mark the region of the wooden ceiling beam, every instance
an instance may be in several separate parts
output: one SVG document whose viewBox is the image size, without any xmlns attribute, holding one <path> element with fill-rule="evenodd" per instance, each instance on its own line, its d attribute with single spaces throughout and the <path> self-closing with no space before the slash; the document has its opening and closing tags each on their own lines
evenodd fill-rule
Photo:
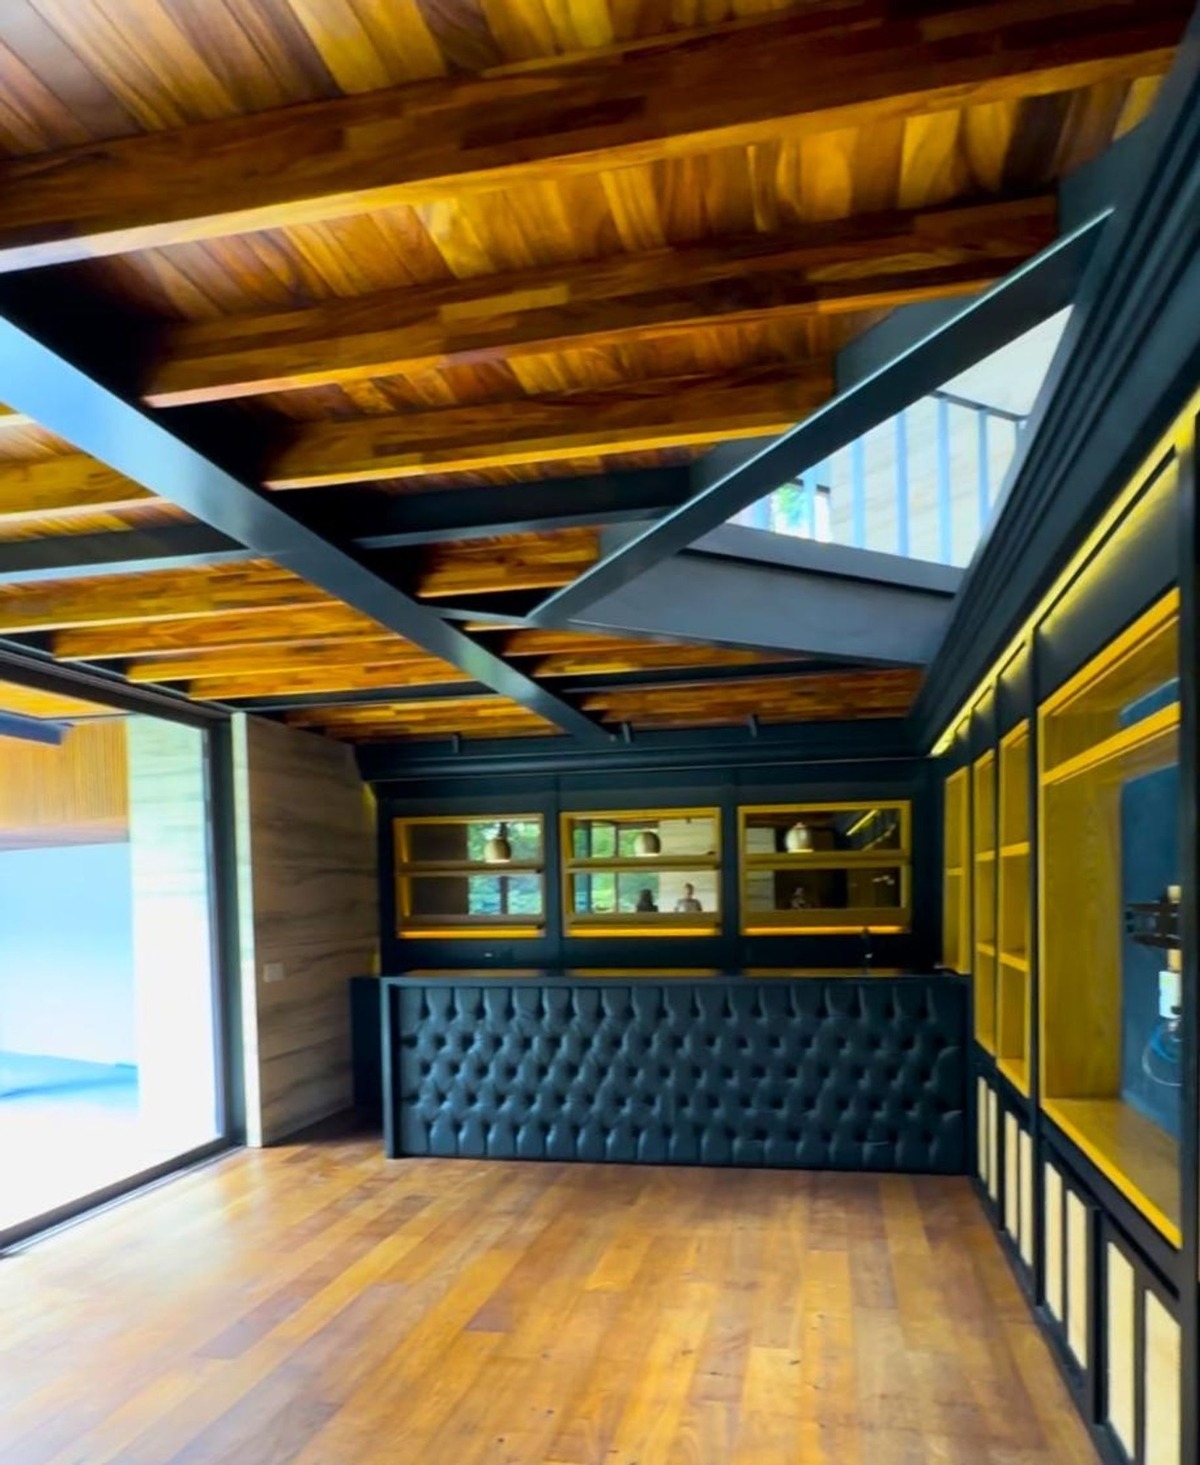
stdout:
<svg viewBox="0 0 1200 1465">
<path fill-rule="evenodd" d="M 89 625 L 54 633 L 49 643 L 53 655 L 60 661 L 102 662 L 145 656 L 171 658 L 252 648 L 277 651 L 307 640 L 319 640 L 323 646 L 385 636 L 386 632 L 366 616 L 332 601 L 284 611 L 241 613 L 227 611 L 200 619 L 139 621 L 115 626 Z"/>
<path fill-rule="evenodd" d="M 173 681 L 194 681 L 243 675 L 286 674 L 296 671 L 337 667 L 356 667 L 381 663 L 393 665 L 425 662 L 430 659 L 400 638 L 381 634 L 374 636 L 358 636 L 353 638 L 245 646 L 186 654 L 162 656 L 134 661 L 123 669 L 130 681 L 153 683 Z"/>
<path fill-rule="evenodd" d="M 328 596 L 300 578 L 261 561 L 234 568 L 187 572 L 167 571 L 130 578 L 79 580 L 66 583 L 0 588 L 0 636 L 87 626 L 114 626 L 125 622 L 162 621 L 208 617 L 230 612 L 264 614 L 289 611 L 304 605 L 331 604 Z"/>
<path fill-rule="evenodd" d="M 631 382 L 619 390 L 507 401 L 485 405 L 303 424 L 267 467 L 265 481 L 274 489 L 306 488 L 565 459 L 598 453 L 659 450 L 781 432 L 796 424 L 831 394 L 832 376 L 827 364 L 805 361 L 788 370 L 757 371 L 715 381 L 681 382 L 677 379 Z"/>
<path fill-rule="evenodd" d="M 758 236 L 586 262 L 326 302 L 311 308 L 168 327 L 156 340 L 140 395 L 153 406 L 170 407 L 416 372 L 458 364 L 482 364 L 575 349 L 587 349 L 702 327 L 718 319 L 731 326 L 891 307 L 983 289 L 1051 242 L 1056 232 L 1057 203 L 1052 194 L 1042 196 L 815 223 L 785 236 Z"/>
<path fill-rule="evenodd" d="M 71 453 L 30 462 L 0 462 L 0 524 L 11 524 L 26 519 L 64 520 L 99 511 L 116 512 L 142 506 L 154 499 L 154 495 L 125 477 L 84 455 Z"/>
<path fill-rule="evenodd" d="M 1190 14 L 1192 1 L 994 0 L 987 4 L 939 4 L 911 17 L 869 0 L 836 0 L 755 25 L 692 36 L 682 43 L 618 47 L 595 56 L 318 102 L 4 163 L 0 168 L 0 270 L 16 270 L 461 196 L 736 146 L 744 146 L 1164 73 Z"/>
<path fill-rule="evenodd" d="M 305 669 L 289 669 L 284 672 L 233 675 L 190 683 L 188 689 L 191 694 L 216 701 L 225 701 L 281 695 L 289 696 L 316 693 L 336 694 L 358 690 L 393 689 L 400 698 L 407 688 L 448 685 L 471 680 L 467 675 L 434 659 L 427 658 L 423 661 L 401 660 L 394 663 L 383 661 L 357 666 L 347 665 Z"/>
</svg>

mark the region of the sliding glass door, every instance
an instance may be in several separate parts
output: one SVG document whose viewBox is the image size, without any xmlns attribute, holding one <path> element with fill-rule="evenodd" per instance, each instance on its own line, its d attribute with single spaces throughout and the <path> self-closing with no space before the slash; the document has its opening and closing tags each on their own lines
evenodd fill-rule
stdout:
<svg viewBox="0 0 1200 1465">
<path fill-rule="evenodd" d="M 220 1051 L 210 857 L 207 733 L 175 722 L 70 702 L 70 718 L 6 714 L 0 687 L 0 1237 L 206 1145 L 221 1134 Z"/>
</svg>

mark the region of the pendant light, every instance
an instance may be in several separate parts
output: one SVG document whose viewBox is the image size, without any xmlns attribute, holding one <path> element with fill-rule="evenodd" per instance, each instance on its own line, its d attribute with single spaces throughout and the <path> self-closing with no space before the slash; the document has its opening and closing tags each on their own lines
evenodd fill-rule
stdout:
<svg viewBox="0 0 1200 1465">
<path fill-rule="evenodd" d="M 651 830 L 641 830 L 635 836 L 633 843 L 633 852 L 636 857 L 646 858 L 656 856 L 661 853 L 661 841 L 657 833 Z"/>
<path fill-rule="evenodd" d="M 812 851 L 813 847 L 812 835 L 810 827 L 802 821 L 798 820 L 787 831 L 785 837 L 785 848 L 788 853 L 807 853 Z"/>
</svg>

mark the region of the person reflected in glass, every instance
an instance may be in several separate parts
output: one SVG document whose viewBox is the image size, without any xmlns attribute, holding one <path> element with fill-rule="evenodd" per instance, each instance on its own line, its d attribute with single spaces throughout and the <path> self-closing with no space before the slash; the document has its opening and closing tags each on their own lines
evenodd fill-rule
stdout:
<svg viewBox="0 0 1200 1465">
<path fill-rule="evenodd" d="M 657 913 L 658 907 L 655 902 L 650 888 L 644 888 L 639 892 L 634 910 L 640 913 Z"/>
<path fill-rule="evenodd" d="M 683 895 L 676 901 L 674 909 L 676 913 L 694 913 L 703 911 L 702 904 L 696 896 L 693 884 L 689 882 L 685 882 Z"/>
</svg>

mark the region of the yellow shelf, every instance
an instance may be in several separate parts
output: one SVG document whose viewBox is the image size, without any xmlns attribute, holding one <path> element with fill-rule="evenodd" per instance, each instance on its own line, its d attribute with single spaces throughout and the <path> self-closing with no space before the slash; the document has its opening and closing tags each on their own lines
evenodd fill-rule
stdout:
<svg viewBox="0 0 1200 1465">
<path fill-rule="evenodd" d="M 1030 855 L 1031 849 L 1029 842 L 1022 841 L 1009 844 L 1002 847 L 1000 853 L 1002 858 L 1011 858 L 1026 857 Z"/>
<path fill-rule="evenodd" d="M 1023 1094 L 1028 1096 L 1030 1091 L 1029 1082 L 1028 1063 L 1023 1059 L 1004 1057 L 999 1057 L 997 1061 L 997 1067 L 1014 1085 Z"/>
<path fill-rule="evenodd" d="M 992 863 L 995 859 L 995 851 L 991 849 L 977 851 L 975 858 L 978 863 Z"/>
<path fill-rule="evenodd" d="M 1045 1113 L 1064 1131 L 1144 1216 L 1176 1247 L 1181 1246 L 1179 1157 L 1177 1144 L 1164 1131 L 1119 1099 L 1077 1099 L 1045 1098 L 1042 1106 Z"/>
<path fill-rule="evenodd" d="M 953 866 L 955 867 L 947 867 L 944 872 L 947 877 L 961 877 L 964 872 L 961 867 Z"/>
<path fill-rule="evenodd" d="M 990 957 L 995 958 L 997 954 L 995 945 L 989 942 L 980 941 L 976 942 L 976 950 Z"/>
<path fill-rule="evenodd" d="M 1160 709 L 1135 724 L 1123 728 L 1067 759 L 1050 768 L 1042 775 L 1043 787 L 1053 787 L 1143 750 L 1165 735 L 1177 731 L 1180 724 L 1180 706 L 1176 703 Z"/>
<path fill-rule="evenodd" d="M 1002 951 L 999 954 L 999 959 L 1003 964 L 1026 974 L 1030 971 L 1030 962 L 1027 954 Z"/>
</svg>

